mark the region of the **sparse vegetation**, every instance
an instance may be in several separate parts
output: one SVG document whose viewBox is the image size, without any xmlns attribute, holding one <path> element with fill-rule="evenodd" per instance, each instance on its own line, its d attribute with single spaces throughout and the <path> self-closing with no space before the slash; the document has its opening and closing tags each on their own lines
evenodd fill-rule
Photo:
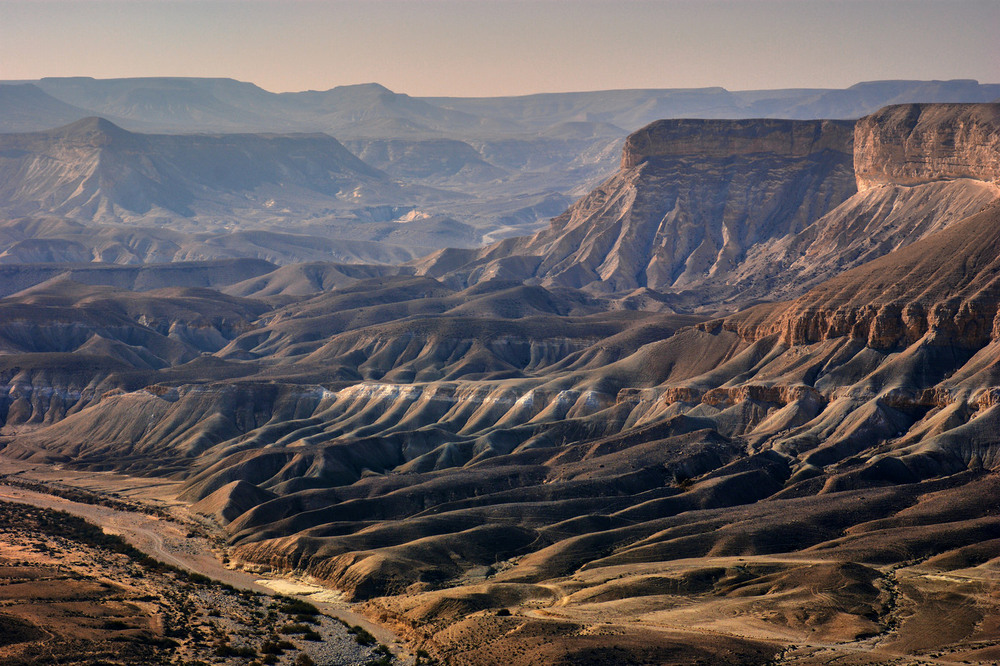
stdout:
<svg viewBox="0 0 1000 666">
<path fill-rule="evenodd" d="M 294 649 L 295 645 L 287 640 L 281 639 L 276 635 L 271 637 L 261 644 L 260 651 L 263 654 L 281 655 L 286 650 Z"/>
<path fill-rule="evenodd" d="M 316 616 L 321 614 L 320 610 L 314 605 L 306 601 L 291 597 L 280 597 L 277 609 L 281 612 L 290 615 Z"/>
<path fill-rule="evenodd" d="M 359 645 L 366 646 L 373 645 L 377 642 L 374 636 L 363 627 L 355 625 L 348 629 L 348 633 L 354 636 L 355 640 Z"/>
<path fill-rule="evenodd" d="M 279 630 L 279 633 L 286 634 L 303 634 L 312 630 L 311 626 L 301 623 L 291 623 L 282 626 Z"/>
<path fill-rule="evenodd" d="M 49 483 L 42 483 L 7 474 L 0 476 L 0 484 L 7 485 L 45 494 L 61 497 L 70 501 L 84 504 L 99 505 L 121 511 L 141 513 L 155 516 L 160 519 L 174 521 L 174 517 L 163 509 L 138 502 L 130 502 L 77 488 Z"/>
<path fill-rule="evenodd" d="M 223 643 L 216 646 L 214 652 L 215 656 L 226 658 L 232 657 L 249 658 L 253 658 L 257 656 L 257 652 L 252 648 L 245 646 L 240 646 L 236 647 L 232 646 L 227 643 Z"/>
</svg>

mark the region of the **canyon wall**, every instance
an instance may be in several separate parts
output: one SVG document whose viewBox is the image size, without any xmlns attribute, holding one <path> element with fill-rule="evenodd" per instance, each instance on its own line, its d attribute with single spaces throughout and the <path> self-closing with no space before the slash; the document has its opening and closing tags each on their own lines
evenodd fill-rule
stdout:
<svg viewBox="0 0 1000 666">
<path fill-rule="evenodd" d="M 859 190 L 863 191 L 881 185 L 914 185 L 933 181 L 967 178 L 991 182 L 1000 182 L 1000 104 L 908 104 L 887 107 L 858 121 L 855 132 L 854 164 Z"/>
<path fill-rule="evenodd" d="M 682 119 L 657 121 L 633 133 L 626 140 L 622 156 L 621 169 L 629 169 L 652 157 L 698 156 L 704 158 L 722 158 L 763 153 L 792 158 L 801 158 L 827 150 L 851 155 L 854 134 L 852 121 L 810 120 L 801 121 L 772 119 L 716 120 Z"/>
</svg>

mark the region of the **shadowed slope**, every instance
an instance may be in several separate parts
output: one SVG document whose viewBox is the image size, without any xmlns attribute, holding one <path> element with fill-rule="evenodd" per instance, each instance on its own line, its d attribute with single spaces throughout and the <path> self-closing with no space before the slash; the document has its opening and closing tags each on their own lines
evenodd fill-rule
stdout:
<svg viewBox="0 0 1000 666">
<path fill-rule="evenodd" d="M 406 247 L 373 241 L 334 239 L 312 235 L 285 233 L 264 230 L 184 233 L 173 229 L 109 225 L 84 225 L 70 219 L 42 216 L 19 218 L 0 224 L 0 264 L 45 263 L 79 263 L 148 264 L 184 261 L 207 261 L 223 259 L 259 259 L 279 264 L 319 261 L 362 264 L 398 264 L 430 252 L 412 244 Z"/>
</svg>

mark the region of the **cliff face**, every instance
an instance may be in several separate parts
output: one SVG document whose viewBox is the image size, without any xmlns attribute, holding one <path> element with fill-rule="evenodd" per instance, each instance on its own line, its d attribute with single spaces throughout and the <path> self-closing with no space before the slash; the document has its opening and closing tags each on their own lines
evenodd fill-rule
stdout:
<svg viewBox="0 0 1000 666">
<path fill-rule="evenodd" d="M 746 155 L 765 154 L 789 158 L 802 158 L 828 150 L 851 155 L 853 139 L 853 124 L 847 121 L 799 121 L 772 119 L 751 119 L 726 121 L 691 119 L 657 121 L 628 136 L 624 147 L 621 168 L 627 170 L 653 157 L 697 156 L 703 158 L 727 158 Z"/>
<path fill-rule="evenodd" d="M 858 121 L 855 132 L 855 169 L 859 191 L 882 185 L 914 185 L 933 181 L 968 178 L 990 182 L 1000 182 L 1000 104 L 909 104 L 888 107 Z"/>
</svg>

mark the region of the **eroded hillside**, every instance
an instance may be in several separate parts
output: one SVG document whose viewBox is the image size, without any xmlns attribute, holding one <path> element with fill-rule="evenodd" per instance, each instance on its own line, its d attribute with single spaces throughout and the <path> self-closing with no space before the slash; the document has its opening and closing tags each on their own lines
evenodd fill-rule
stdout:
<svg viewBox="0 0 1000 666">
<path fill-rule="evenodd" d="M 190 276 L 160 271 L 164 289 L 148 292 L 110 278 L 84 287 L 71 274 L 33 282 L 3 299 L 4 455 L 182 479 L 184 500 L 227 526 L 233 561 L 247 567 L 306 573 L 340 590 L 425 649 L 459 663 L 608 661 L 614 648 L 625 659 L 673 663 L 714 661 L 826 663 L 833 658 L 996 660 L 998 560 L 1000 433 L 997 375 L 1000 223 L 995 155 L 978 147 L 1000 135 L 998 105 L 922 105 L 889 108 L 860 122 L 692 121 L 654 124 L 628 141 L 621 171 L 534 237 L 501 242 L 480 252 L 446 252 L 410 271 L 310 265 L 240 275 L 214 272 L 212 289 L 166 284 Z M 911 150 L 935 153 L 917 168 L 905 156 Z M 664 241 L 690 247 L 677 256 L 663 254 Z"/>
</svg>

